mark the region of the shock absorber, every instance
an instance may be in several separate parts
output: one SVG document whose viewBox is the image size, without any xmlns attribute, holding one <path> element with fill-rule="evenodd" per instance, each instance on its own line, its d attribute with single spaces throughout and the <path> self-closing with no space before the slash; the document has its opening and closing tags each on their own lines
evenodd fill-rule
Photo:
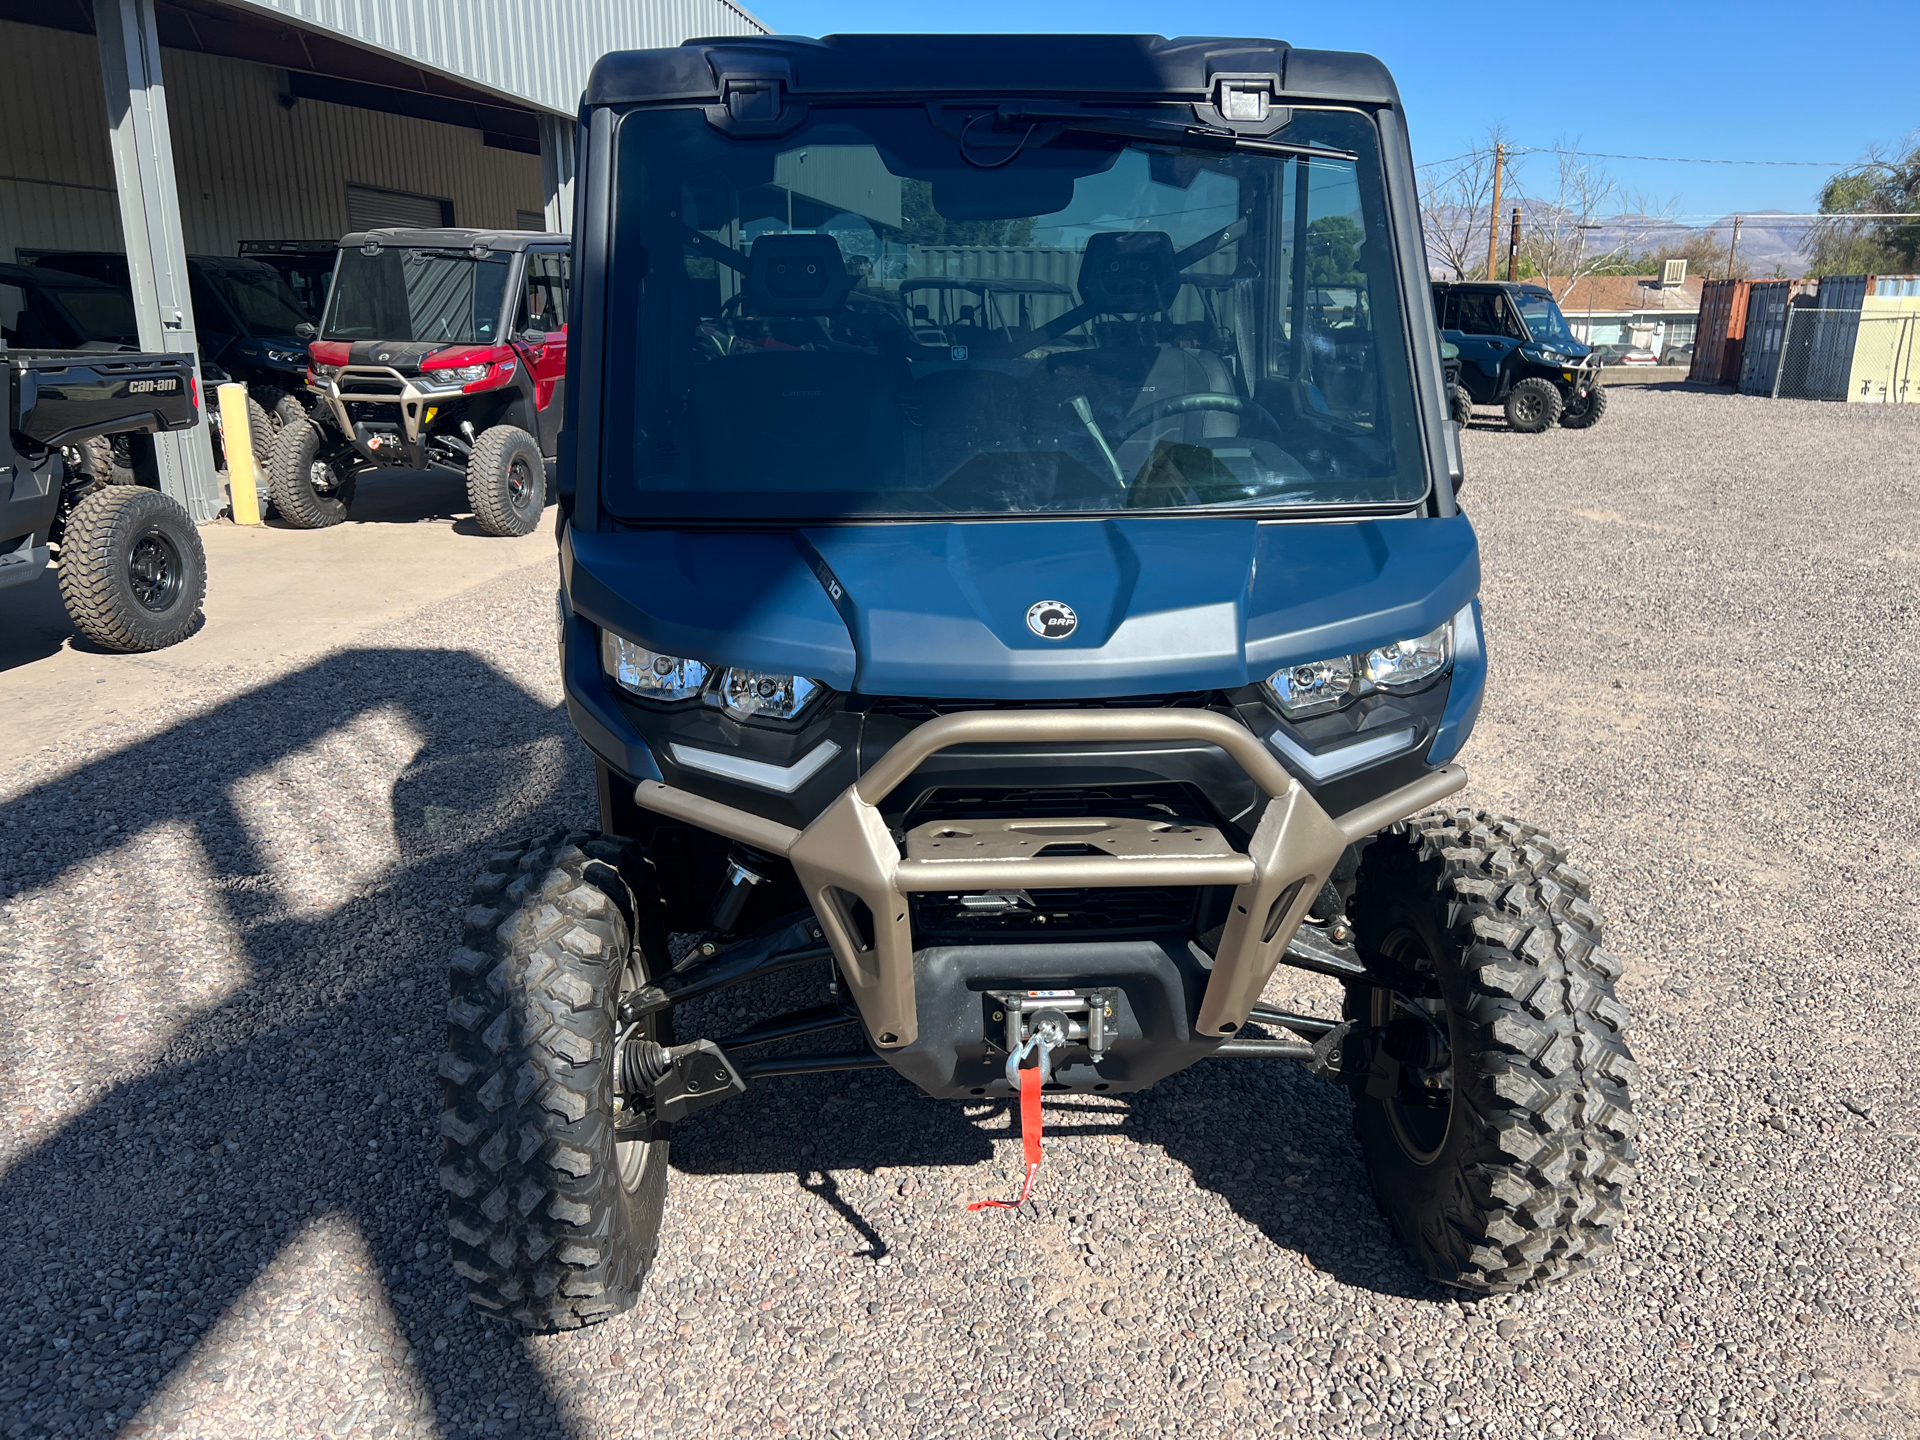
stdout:
<svg viewBox="0 0 1920 1440">
<path fill-rule="evenodd" d="M 710 927 L 722 935 L 731 935 L 738 926 L 754 888 L 767 882 L 770 858 L 746 845 L 736 845 L 730 851 L 724 879 L 710 916 Z"/>
</svg>

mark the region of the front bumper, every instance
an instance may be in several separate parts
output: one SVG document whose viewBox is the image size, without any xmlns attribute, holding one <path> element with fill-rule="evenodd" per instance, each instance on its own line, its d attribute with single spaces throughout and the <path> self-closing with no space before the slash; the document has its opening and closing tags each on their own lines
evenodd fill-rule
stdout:
<svg viewBox="0 0 1920 1440">
<path fill-rule="evenodd" d="M 1250 730 L 1230 718 L 1204 710 L 969 712 L 939 717 L 913 729 L 802 830 L 649 779 L 639 782 L 633 798 L 642 808 L 788 858 L 807 896 L 874 1044 L 884 1052 L 912 1045 L 918 1035 L 914 941 L 907 896 L 912 893 L 1075 887 L 1233 886 L 1232 907 L 1213 959 L 1193 1028 L 1196 1036 L 1217 1040 L 1238 1032 L 1332 869 L 1349 845 L 1459 790 L 1467 779 L 1461 767 L 1448 765 L 1344 815 L 1332 818 Z M 920 826 L 907 835 L 904 856 L 879 808 L 929 758 L 956 745 L 1201 740 L 1225 751 L 1267 798 L 1244 852 L 1211 827 L 1088 817 L 1078 819 Z"/>
<path fill-rule="evenodd" d="M 424 445 L 426 418 L 433 408 L 464 399 L 462 388 L 422 387 L 418 378 L 385 365 L 346 365 L 333 376 L 307 386 L 327 406 L 341 432 L 365 458 L 379 465 L 426 469 L 433 465 Z M 349 405 L 392 406 L 395 427 L 390 433 L 353 420 Z"/>
</svg>

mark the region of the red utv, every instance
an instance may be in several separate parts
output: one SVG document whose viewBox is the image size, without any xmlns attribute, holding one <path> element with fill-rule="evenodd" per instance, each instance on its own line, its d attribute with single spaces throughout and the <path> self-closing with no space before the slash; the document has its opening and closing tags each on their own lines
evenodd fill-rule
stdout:
<svg viewBox="0 0 1920 1440">
<path fill-rule="evenodd" d="M 564 402 L 569 255 L 566 237 L 542 233 L 453 229 L 381 229 L 343 237 L 324 317 L 309 343 L 308 389 L 318 398 L 312 419 L 283 428 L 271 461 L 271 491 L 278 515 L 299 528 L 320 528 L 345 519 L 359 475 L 375 467 L 463 472 L 476 521 L 491 535 L 524 535 L 536 527 L 547 498 L 545 461 L 554 455 Z"/>
</svg>

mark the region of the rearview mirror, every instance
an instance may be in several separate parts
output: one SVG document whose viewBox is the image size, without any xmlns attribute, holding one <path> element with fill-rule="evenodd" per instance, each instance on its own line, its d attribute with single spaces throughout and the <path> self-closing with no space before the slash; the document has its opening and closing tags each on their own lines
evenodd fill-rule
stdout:
<svg viewBox="0 0 1920 1440">
<path fill-rule="evenodd" d="M 316 325 L 310 322 L 301 322 L 294 327 L 295 336 L 303 340 L 310 341 L 316 338 L 318 334 L 318 329 Z"/>
<path fill-rule="evenodd" d="M 548 343 L 549 335 L 547 331 L 530 328 L 518 333 L 515 338 L 522 344 L 531 347 L 539 347 Z"/>
</svg>

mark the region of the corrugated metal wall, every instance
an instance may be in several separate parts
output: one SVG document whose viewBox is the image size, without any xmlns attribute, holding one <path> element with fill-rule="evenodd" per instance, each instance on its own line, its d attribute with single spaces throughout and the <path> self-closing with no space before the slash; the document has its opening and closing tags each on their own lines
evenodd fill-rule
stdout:
<svg viewBox="0 0 1920 1440">
<path fill-rule="evenodd" d="M 240 239 L 330 239 L 348 231 L 346 186 L 351 183 L 452 199 L 456 224 L 512 228 L 520 211 L 542 209 L 539 157 L 486 147 L 478 131 L 304 99 L 288 110 L 280 105 L 281 71 L 244 62 L 167 49 L 162 54 L 185 243 L 191 253 L 231 254 Z M 122 248 L 97 47 L 89 36 L 0 21 L 0 52 L 12 56 L 17 81 L 0 87 L 0 134 L 8 138 L 0 168 L 0 256 L 10 260 L 17 248 Z"/>
<path fill-rule="evenodd" d="M 351 38 L 466 80 L 570 115 L 574 112 L 593 62 L 609 51 L 670 46 L 694 37 L 769 33 L 771 29 L 731 0 L 240 0 L 245 3 Z"/>
</svg>

